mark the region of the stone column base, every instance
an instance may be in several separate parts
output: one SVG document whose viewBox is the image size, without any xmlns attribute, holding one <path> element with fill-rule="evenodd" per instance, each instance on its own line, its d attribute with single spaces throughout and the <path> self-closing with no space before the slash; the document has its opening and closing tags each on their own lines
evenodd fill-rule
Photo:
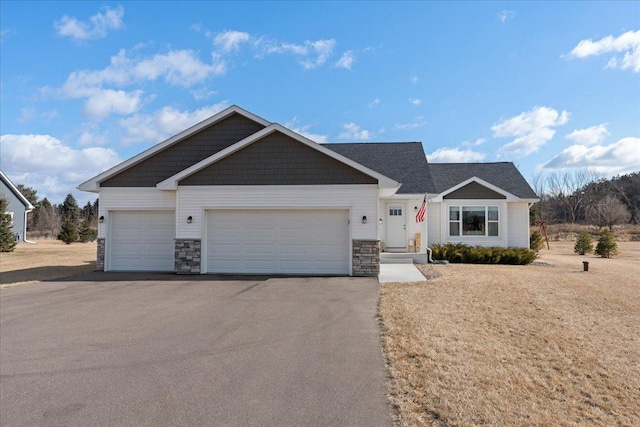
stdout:
<svg viewBox="0 0 640 427">
<path fill-rule="evenodd" d="M 353 276 L 377 276 L 380 272 L 380 240 L 352 240 L 352 272 Z"/>
<path fill-rule="evenodd" d="M 201 274 L 201 239 L 175 239 L 175 272 L 178 274 Z"/>
<path fill-rule="evenodd" d="M 98 238 L 97 241 L 97 251 L 96 270 L 99 271 L 104 271 L 105 267 L 105 238 Z"/>
</svg>

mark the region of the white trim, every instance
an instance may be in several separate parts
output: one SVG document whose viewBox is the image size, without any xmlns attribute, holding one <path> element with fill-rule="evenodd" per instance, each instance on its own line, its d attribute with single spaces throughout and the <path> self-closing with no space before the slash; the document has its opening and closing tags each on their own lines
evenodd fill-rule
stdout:
<svg viewBox="0 0 640 427">
<path fill-rule="evenodd" d="M 2 180 L 9 188 L 14 194 L 25 206 L 27 212 L 33 211 L 34 207 L 26 198 L 17 188 L 7 176 L 0 170 L 0 176 Z"/>
<path fill-rule="evenodd" d="M 296 140 L 359 171 L 377 179 L 379 188 L 391 188 L 397 191 L 401 184 L 396 181 L 362 165 L 327 148 L 274 122 L 269 126 L 230 146 L 157 184 L 156 187 L 162 190 L 177 190 L 179 181 L 222 159 L 275 132 L 279 132 Z"/>
<path fill-rule="evenodd" d="M 522 199 L 507 191 L 475 176 L 474 176 L 444 191 L 436 196 L 431 198 L 433 202 L 442 202 L 445 196 L 473 182 L 475 182 L 496 192 L 506 197 L 506 201 L 509 202 L 521 201 Z M 500 200 L 505 200 L 503 199 L 497 199 Z"/>
<path fill-rule="evenodd" d="M 150 157 L 156 153 L 198 132 L 203 129 L 220 121 L 235 113 L 239 114 L 256 122 L 264 126 L 268 126 L 272 123 L 235 105 L 232 105 L 224 110 L 181 132 L 159 143 L 137 155 L 80 184 L 77 188 L 78 190 L 92 192 L 97 192 L 101 189 L 99 183 L 136 164 Z"/>
</svg>

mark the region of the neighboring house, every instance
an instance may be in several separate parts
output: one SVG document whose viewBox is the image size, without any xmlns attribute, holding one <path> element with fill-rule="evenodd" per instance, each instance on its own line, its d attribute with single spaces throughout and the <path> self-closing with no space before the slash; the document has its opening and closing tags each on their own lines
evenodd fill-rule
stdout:
<svg viewBox="0 0 640 427">
<path fill-rule="evenodd" d="M 32 211 L 34 207 L 31 204 L 2 171 L 0 171 L 0 194 L 7 199 L 8 203 L 7 211 L 12 217 L 12 226 L 13 232 L 16 237 L 17 242 L 21 243 L 26 241 L 26 236 L 27 214 Z"/>
<path fill-rule="evenodd" d="M 100 193 L 98 268 L 109 271 L 174 271 L 185 274 L 220 273 L 343 275 L 365 276 L 379 274 L 380 242 L 390 251 L 409 251 L 415 245 L 425 254 L 427 244 L 454 241 L 483 245 L 528 246 L 529 228 L 528 207 L 538 199 L 512 163 L 472 164 L 428 164 L 421 143 L 366 143 L 318 144 L 276 123 L 269 122 L 236 106 L 232 106 L 202 122 L 81 184 L 79 190 Z M 426 221 L 416 224 L 415 216 L 426 194 L 429 198 Z"/>
</svg>

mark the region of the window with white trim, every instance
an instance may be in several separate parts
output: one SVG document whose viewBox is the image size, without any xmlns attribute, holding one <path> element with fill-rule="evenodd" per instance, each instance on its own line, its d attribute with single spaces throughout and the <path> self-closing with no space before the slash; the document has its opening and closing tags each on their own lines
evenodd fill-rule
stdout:
<svg viewBox="0 0 640 427">
<path fill-rule="evenodd" d="M 449 206 L 449 236 L 485 236 L 494 237 L 499 236 L 499 206 Z"/>
</svg>

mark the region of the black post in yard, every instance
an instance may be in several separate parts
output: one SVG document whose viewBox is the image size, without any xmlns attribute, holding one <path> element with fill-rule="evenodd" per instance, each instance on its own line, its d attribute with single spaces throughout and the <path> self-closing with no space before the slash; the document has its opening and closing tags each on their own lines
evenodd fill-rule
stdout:
<svg viewBox="0 0 640 427">
<path fill-rule="evenodd" d="M 589 262 L 585 261 L 583 261 L 583 271 L 588 272 L 589 270 Z"/>
</svg>

